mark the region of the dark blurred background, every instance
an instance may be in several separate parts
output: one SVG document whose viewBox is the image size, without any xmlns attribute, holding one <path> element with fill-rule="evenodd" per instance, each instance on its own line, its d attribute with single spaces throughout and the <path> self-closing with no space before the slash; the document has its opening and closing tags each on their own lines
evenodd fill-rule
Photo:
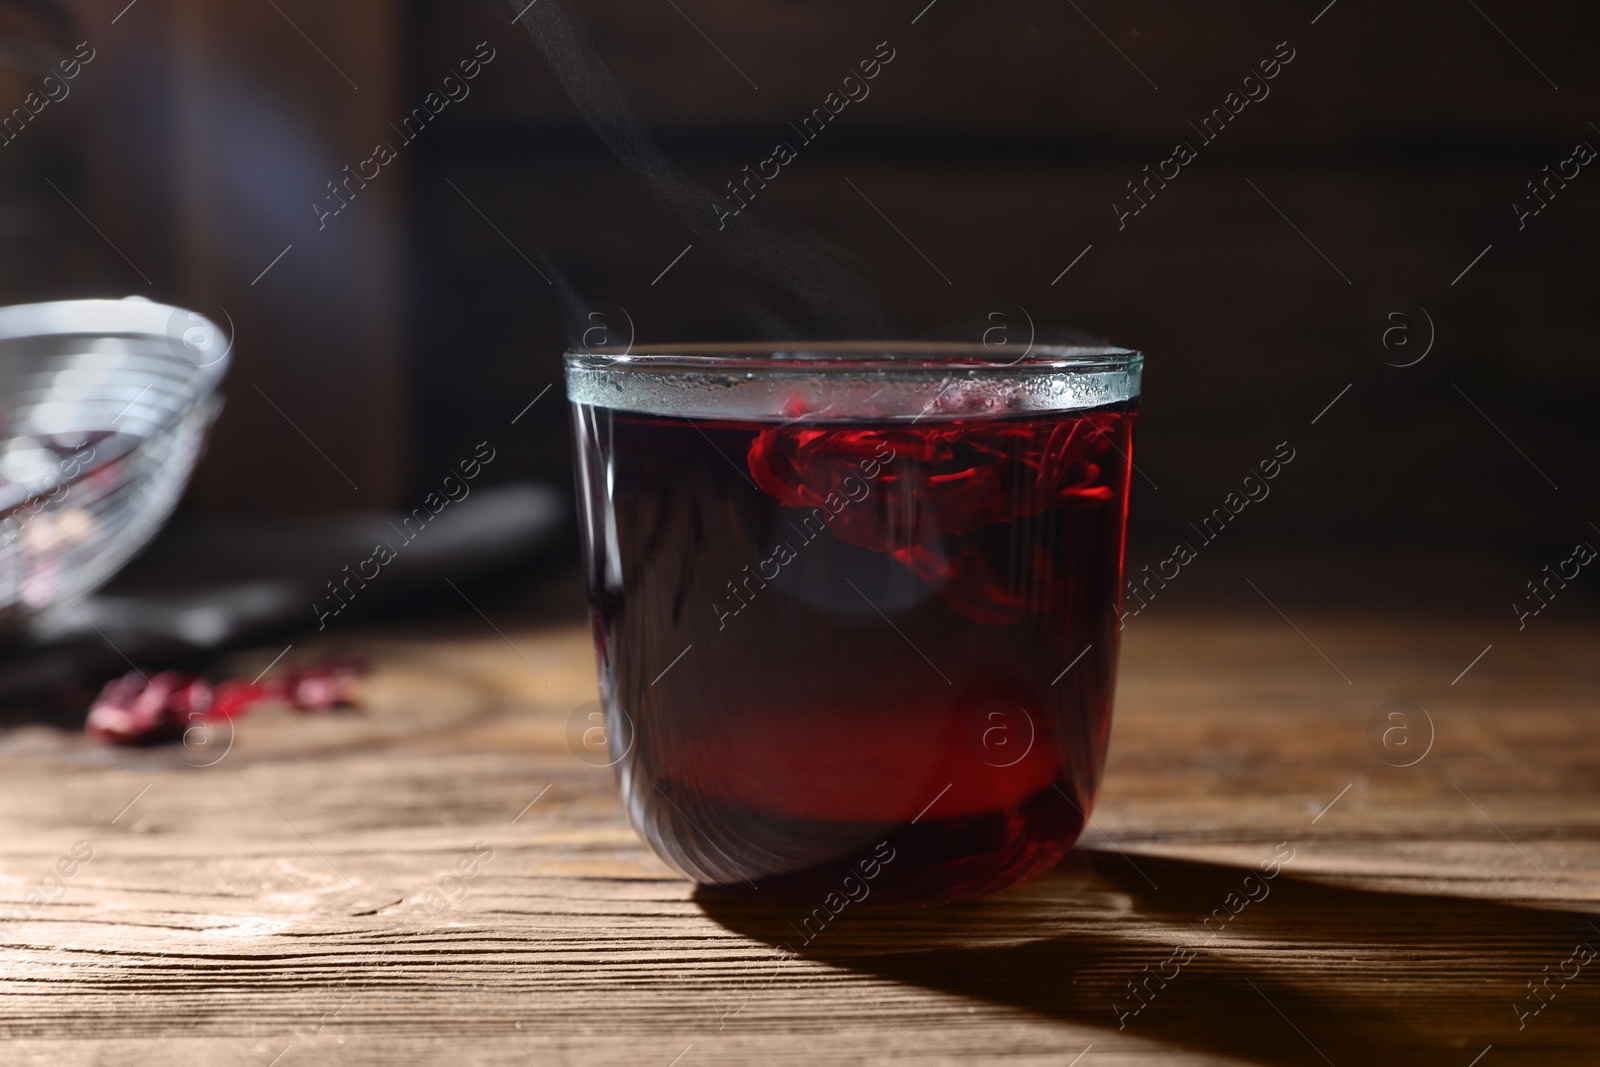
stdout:
<svg viewBox="0 0 1600 1067">
<path fill-rule="evenodd" d="M 800 247 L 824 248 L 897 336 L 979 338 L 1001 313 L 1013 338 L 1077 330 L 1148 354 L 1131 537 L 1135 563 L 1159 558 L 1284 440 L 1298 458 L 1225 534 L 1229 549 L 1488 555 L 1537 566 L 1597 533 L 1595 238 L 1600 231 L 1600 178 L 1591 164 L 1546 187 L 1540 212 L 1528 188 L 1599 139 L 1593 5 L 1448 2 L 1395 6 L 1367 0 L 1182 4 L 1170 0 L 811 2 L 544 0 L 513 23 L 518 1 L 266 0 L 5 2 L 3 108 L 85 41 L 94 52 L 63 100 L 52 102 L 0 147 L 0 302 L 132 293 L 199 309 L 234 324 L 237 340 L 225 411 L 181 518 L 305 515 L 409 506 L 483 439 L 500 450 L 484 481 L 571 482 L 559 358 L 594 308 L 642 342 L 837 331 L 828 318 L 784 307 L 622 164 L 584 119 L 530 36 L 566 10 L 583 29 L 667 159 L 714 192 L 758 163 L 885 41 L 895 58 L 758 196 L 749 212 Z M 397 126 L 483 48 L 494 53 L 470 86 L 407 143 Z M 1182 140 L 1198 154 L 1121 228 L 1114 206 Z M 1267 60 L 1293 55 L 1209 144 L 1195 128 Z M 317 207 L 383 141 L 397 152 L 337 215 L 320 219 Z"/>
</svg>

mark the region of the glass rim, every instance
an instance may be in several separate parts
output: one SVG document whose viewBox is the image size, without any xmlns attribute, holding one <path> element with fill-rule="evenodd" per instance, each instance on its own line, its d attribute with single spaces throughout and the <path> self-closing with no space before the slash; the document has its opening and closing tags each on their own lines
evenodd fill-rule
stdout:
<svg viewBox="0 0 1600 1067">
<path fill-rule="evenodd" d="M 693 374 L 761 371 L 819 376 L 868 372 L 920 373 L 938 377 L 955 373 L 980 374 L 1056 373 L 1121 371 L 1141 368 L 1144 356 L 1137 350 L 1107 345 L 1028 344 L 1019 355 L 1007 350 L 1018 346 L 970 342 L 866 341 L 820 342 L 788 341 L 668 344 L 612 346 L 567 350 L 563 359 L 568 370 Z"/>
</svg>

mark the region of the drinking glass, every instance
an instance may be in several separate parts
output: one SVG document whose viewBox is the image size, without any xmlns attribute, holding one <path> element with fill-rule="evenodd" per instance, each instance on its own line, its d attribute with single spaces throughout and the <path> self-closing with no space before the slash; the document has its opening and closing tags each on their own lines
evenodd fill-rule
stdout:
<svg viewBox="0 0 1600 1067">
<path fill-rule="evenodd" d="M 1127 499 L 1143 357 L 1123 348 L 1039 347 L 1004 361 L 977 344 L 682 345 L 630 352 L 568 352 L 566 359 L 588 589 L 609 747 L 631 822 L 661 857 L 700 883 L 724 890 L 819 903 L 935 904 L 984 895 L 1050 867 L 1072 846 L 1090 815 L 1104 762 L 1117 656 Z"/>
</svg>

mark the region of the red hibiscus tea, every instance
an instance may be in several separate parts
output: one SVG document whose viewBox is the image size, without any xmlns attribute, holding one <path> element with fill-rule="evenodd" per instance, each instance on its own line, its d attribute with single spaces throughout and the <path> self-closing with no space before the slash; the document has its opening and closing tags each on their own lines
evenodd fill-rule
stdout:
<svg viewBox="0 0 1600 1067">
<path fill-rule="evenodd" d="M 803 352 L 708 348 L 657 355 L 568 355 L 590 598 L 610 747 L 632 822 L 663 858 L 707 886 L 807 902 L 940 903 L 989 893 L 1051 866 L 1074 844 L 1091 810 L 1105 755 L 1116 660 L 1126 507 L 1141 358 L 1119 350 L 1048 349 L 1008 366 L 964 346 L 812 347 Z"/>
</svg>

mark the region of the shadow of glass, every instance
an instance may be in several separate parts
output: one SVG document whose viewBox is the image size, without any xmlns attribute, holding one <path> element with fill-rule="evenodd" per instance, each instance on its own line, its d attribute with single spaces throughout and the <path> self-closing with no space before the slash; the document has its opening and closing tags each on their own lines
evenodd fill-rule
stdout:
<svg viewBox="0 0 1600 1067">
<path fill-rule="evenodd" d="M 1593 915 L 1452 897 L 1371 891 L 1313 883 L 1282 872 L 1266 881 L 1258 869 L 1140 856 L 1136 868 L 1119 856 L 1078 850 L 1052 873 L 1010 892 L 967 904 L 931 909 L 877 910 L 846 904 L 837 914 L 699 891 L 695 898 L 709 918 L 736 933 L 832 966 L 1181 1046 L 1289 1067 L 1379 1063 L 1463 1067 L 1492 1042 L 1498 1067 L 1508 1062 L 1594 1064 L 1600 1046 L 1600 961 L 1580 966 L 1570 961 L 1576 944 L 1600 945 Z M 731 1013 L 782 979 L 781 965 L 758 968 L 724 996 Z M 1253 874 L 1258 900 L 1239 906 L 1242 882 Z M 1557 971 L 1579 971 L 1563 985 Z M 1209 916 L 1215 936 L 1200 925 Z"/>
</svg>

